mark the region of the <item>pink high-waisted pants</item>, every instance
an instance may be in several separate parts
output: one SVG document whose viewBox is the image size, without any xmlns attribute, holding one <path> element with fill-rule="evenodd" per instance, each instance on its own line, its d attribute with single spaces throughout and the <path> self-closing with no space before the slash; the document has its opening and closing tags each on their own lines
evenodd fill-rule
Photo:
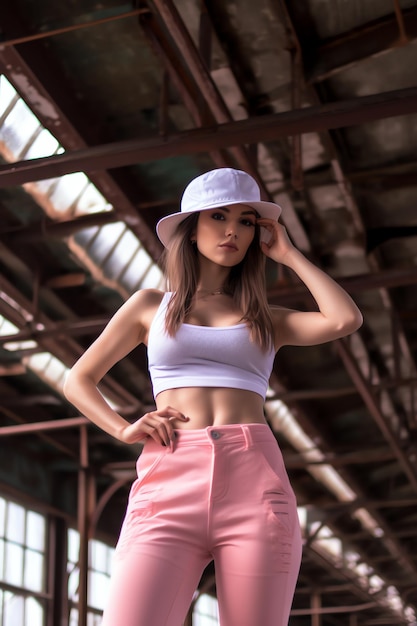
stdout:
<svg viewBox="0 0 417 626">
<path fill-rule="evenodd" d="M 132 486 L 127 509 L 116 551 L 109 596 L 101 626 L 178 626 L 182 625 L 205 566 L 214 558 L 217 592 L 221 626 L 287 626 L 301 559 L 301 537 L 295 499 L 276 440 L 268 426 L 263 424 L 240 424 L 194 430 L 176 430 L 172 447 L 161 446 L 151 439 L 147 441 L 137 463 L 138 477 Z"/>
</svg>

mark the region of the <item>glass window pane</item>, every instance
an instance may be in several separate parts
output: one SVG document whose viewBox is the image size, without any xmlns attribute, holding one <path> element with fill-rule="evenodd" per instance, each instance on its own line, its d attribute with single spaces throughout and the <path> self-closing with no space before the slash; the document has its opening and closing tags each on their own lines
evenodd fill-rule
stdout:
<svg viewBox="0 0 417 626">
<path fill-rule="evenodd" d="M 9 105 L 12 100 L 16 95 L 16 91 L 7 79 L 2 75 L 0 75 L 0 92 L 1 96 L 0 101 L 0 117 Z"/>
<path fill-rule="evenodd" d="M 146 275 L 142 282 L 140 286 L 141 289 L 150 288 L 158 288 L 163 280 L 162 273 L 158 266 L 154 265 Z"/>
<path fill-rule="evenodd" d="M 4 556 L 5 552 L 4 541 L 3 539 L 0 539 L 0 580 L 4 580 Z M 1 606 L 0 604 L 0 608 L 1 610 Z M 1 620 L 0 623 L 1 625 Z"/>
<path fill-rule="evenodd" d="M 79 536 L 78 532 L 73 529 L 69 529 L 68 534 L 68 558 L 71 563 L 77 563 L 79 556 Z"/>
<path fill-rule="evenodd" d="M 16 596 L 11 593 L 7 592 L 3 595 L 5 596 L 3 626 L 17 626 L 23 624 L 24 616 L 24 598 L 20 596 Z"/>
<path fill-rule="evenodd" d="M 4 537 L 5 535 L 5 525 L 6 507 L 6 503 L 4 499 L 0 497 L 0 537 Z"/>
<path fill-rule="evenodd" d="M 42 551 L 45 549 L 45 531 L 46 527 L 45 523 L 45 519 L 43 516 L 31 511 L 27 512 L 27 528 L 26 543 L 27 547 L 37 550 Z"/>
<path fill-rule="evenodd" d="M 53 136 L 47 129 L 43 129 L 37 137 L 25 155 L 25 159 L 31 159 L 40 158 L 45 156 L 49 156 L 55 153 L 58 148 L 59 144 L 57 140 Z"/>
<path fill-rule="evenodd" d="M 130 263 L 128 267 L 122 277 L 122 281 L 125 286 L 130 290 L 136 285 L 140 282 L 144 275 L 149 269 L 152 262 L 149 256 L 146 251 L 142 248 L 140 248 L 135 256 Z"/>
<path fill-rule="evenodd" d="M 40 123 L 21 98 L 16 104 L 6 119 L 3 126 L 0 130 L 0 136 L 15 156 L 18 156 L 27 144 L 28 140 Z"/>
<path fill-rule="evenodd" d="M 107 546 L 101 542 L 93 540 L 91 543 L 91 569 L 98 571 L 105 572 L 107 571 Z"/>
<path fill-rule="evenodd" d="M 54 209 L 60 212 L 64 212 L 75 203 L 75 201 L 80 194 L 83 188 L 85 188 L 88 182 L 87 177 L 82 173 L 74 173 L 62 176 L 51 195 L 50 199 L 54 205 Z"/>
<path fill-rule="evenodd" d="M 100 626 L 102 619 L 101 617 L 92 613 L 88 613 L 87 616 L 87 626 Z"/>
<path fill-rule="evenodd" d="M 6 543 L 5 574 L 5 581 L 16 586 L 22 586 L 23 576 L 23 556 L 24 552 L 22 547 L 10 543 Z"/>
<path fill-rule="evenodd" d="M 78 597 L 79 575 L 79 568 L 73 565 L 68 568 L 69 577 L 68 578 L 68 595 L 71 600 L 76 601 Z"/>
<path fill-rule="evenodd" d="M 104 609 L 104 605 L 108 594 L 109 580 L 109 576 L 98 572 L 90 572 L 89 578 L 88 593 L 88 605 L 97 609 Z"/>
<path fill-rule="evenodd" d="M 25 511 L 23 507 L 14 503 L 10 502 L 7 508 L 7 538 L 18 543 L 22 544 L 24 543 L 25 523 Z"/>
<path fill-rule="evenodd" d="M 76 214 L 84 214 L 107 210 L 110 210 L 112 207 L 95 186 L 91 183 L 87 188 L 80 198 L 76 206 Z"/>
<path fill-rule="evenodd" d="M 115 241 L 118 239 L 126 228 L 125 224 L 122 222 L 115 222 L 102 227 L 99 234 L 91 246 L 89 253 L 91 257 L 98 265 L 102 265 L 107 256 L 114 246 Z"/>
<path fill-rule="evenodd" d="M 42 606 L 38 601 L 33 598 L 27 598 L 25 601 L 25 619 L 24 626 L 43 626 L 44 622 L 44 610 Z"/>
<path fill-rule="evenodd" d="M 79 621 L 78 620 L 78 612 L 76 608 L 72 608 L 70 613 L 69 626 L 78 626 Z"/>
<path fill-rule="evenodd" d="M 24 580 L 24 586 L 28 589 L 35 591 L 42 591 L 44 587 L 44 580 L 43 569 L 44 559 L 42 554 L 27 550 L 25 555 Z"/>
<path fill-rule="evenodd" d="M 218 616 L 218 604 L 216 599 L 206 594 L 202 594 L 198 599 L 195 605 L 193 613 L 193 625 L 198 626 L 215 626 L 219 623 Z"/>
<path fill-rule="evenodd" d="M 120 239 L 116 247 L 103 265 L 103 271 L 112 278 L 114 277 L 118 277 L 121 271 L 123 270 L 127 263 L 133 256 L 135 252 L 139 247 L 139 241 L 130 230 L 126 230 Z"/>
</svg>

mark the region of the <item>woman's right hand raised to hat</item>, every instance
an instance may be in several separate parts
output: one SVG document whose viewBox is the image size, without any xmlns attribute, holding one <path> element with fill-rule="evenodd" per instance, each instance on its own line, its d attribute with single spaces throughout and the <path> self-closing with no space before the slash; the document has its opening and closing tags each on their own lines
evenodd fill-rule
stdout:
<svg viewBox="0 0 417 626">
<path fill-rule="evenodd" d="M 290 264 L 289 256 L 296 249 L 290 240 L 285 227 L 277 221 L 269 218 L 257 218 L 257 224 L 268 230 L 270 237 L 268 243 L 261 241 L 261 249 L 266 256 L 278 263 L 286 264 Z"/>
<path fill-rule="evenodd" d="M 168 447 L 174 436 L 174 429 L 173 422 L 178 419 L 186 423 L 190 419 L 172 407 L 168 406 L 163 409 L 152 411 L 145 414 L 140 418 L 134 422 L 128 425 L 121 431 L 119 439 L 125 443 L 131 444 L 139 442 L 150 436 L 155 442 Z"/>
</svg>

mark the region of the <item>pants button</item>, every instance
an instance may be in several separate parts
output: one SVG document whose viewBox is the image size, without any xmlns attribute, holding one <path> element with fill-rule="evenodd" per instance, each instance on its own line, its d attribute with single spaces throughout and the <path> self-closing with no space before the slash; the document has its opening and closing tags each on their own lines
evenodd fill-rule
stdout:
<svg viewBox="0 0 417 626">
<path fill-rule="evenodd" d="M 211 434 L 212 438 L 216 440 L 220 438 L 222 434 L 217 431 L 212 431 Z"/>
</svg>

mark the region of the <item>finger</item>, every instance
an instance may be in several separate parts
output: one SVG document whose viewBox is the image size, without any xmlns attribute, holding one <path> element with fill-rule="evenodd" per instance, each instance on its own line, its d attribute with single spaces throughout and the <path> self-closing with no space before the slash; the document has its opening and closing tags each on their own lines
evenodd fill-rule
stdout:
<svg viewBox="0 0 417 626">
<path fill-rule="evenodd" d="M 277 221 L 269 218 L 259 218 L 256 220 L 258 224 L 263 226 L 269 229 L 273 229 L 278 223 Z"/>
<path fill-rule="evenodd" d="M 169 445 L 171 440 L 171 435 L 172 427 L 168 423 L 168 422 L 162 419 L 155 419 L 154 422 L 154 431 L 153 431 L 156 436 L 158 441 L 163 445 Z"/>
<path fill-rule="evenodd" d="M 158 431 L 163 441 L 163 445 L 169 446 L 174 437 L 174 432 L 171 423 L 168 421 L 164 421 L 163 424 L 162 422 Z"/>
<path fill-rule="evenodd" d="M 161 418 L 157 418 L 154 413 L 149 413 L 142 417 L 141 421 L 142 425 L 142 430 L 156 442 L 161 444 L 165 441 L 164 432 L 159 430 L 162 423 Z"/>
<path fill-rule="evenodd" d="M 156 443 L 161 444 L 162 442 L 160 437 L 157 431 L 154 426 L 155 425 L 147 424 L 143 424 L 142 428 L 145 433 L 146 433 L 148 437 L 152 438 Z"/>
<path fill-rule="evenodd" d="M 190 417 L 183 415 L 176 417 L 170 417 L 168 421 L 170 421 L 168 422 L 174 421 L 178 419 L 181 419 L 181 421 L 189 421 L 190 419 Z"/>
<path fill-rule="evenodd" d="M 188 421 L 189 418 L 179 411 L 169 406 L 168 406 L 163 409 L 156 412 L 162 417 L 165 417 L 169 419 L 173 418 Z"/>
</svg>

